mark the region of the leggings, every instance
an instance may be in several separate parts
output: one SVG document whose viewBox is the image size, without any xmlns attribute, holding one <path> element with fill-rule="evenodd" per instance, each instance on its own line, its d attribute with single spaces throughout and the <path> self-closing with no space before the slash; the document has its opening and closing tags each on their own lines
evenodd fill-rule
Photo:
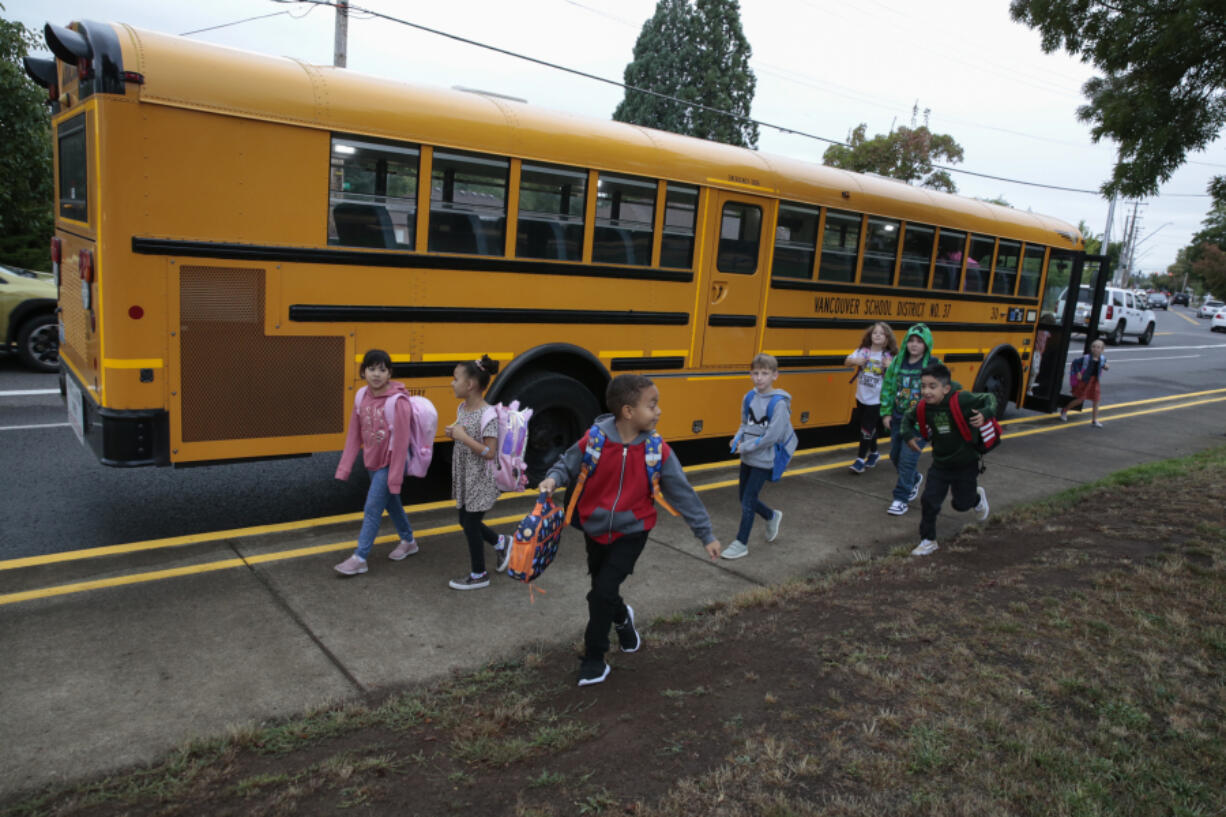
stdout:
<svg viewBox="0 0 1226 817">
<path fill-rule="evenodd" d="M 484 542 L 495 546 L 498 541 L 498 535 L 482 521 L 486 511 L 468 511 L 463 508 L 458 508 L 459 523 L 466 537 L 470 556 L 471 571 L 475 576 L 486 572 L 485 561 Z"/>
<path fill-rule="evenodd" d="M 878 448 L 877 438 L 880 421 L 880 405 L 876 404 L 869 405 L 857 401 L 859 413 L 860 439 L 858 453 L 858 458 L 863 459 L 870 453 L 877 452 Z"/>
</svg>

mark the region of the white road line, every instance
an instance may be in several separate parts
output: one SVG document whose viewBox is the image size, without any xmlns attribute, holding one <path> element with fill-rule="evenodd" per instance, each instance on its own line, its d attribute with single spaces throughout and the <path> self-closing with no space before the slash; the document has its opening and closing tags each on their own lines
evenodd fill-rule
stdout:
<svg viewBox="0 0 1226 817">
<path fill-rule="evenodd" d="M 1192 354 L 1194 355 L 1168 356 L 1145 357 L 1139 358 L 1128 358 L 1122 359 L 1111 357 L 1108 358 L 1108 365 L 1125 362 L 1147 362 L 1151 361 L 1196 358 L 1200 357 L 1201 355 Z"/>
<path fill-rule="evenodd" d="M 10 391 L 0 391 L 0 397 L 34 396 L 39 395 L 56 395 L 60 394 L 59 388 L 55 389 L 14 390 Z"/>
<path fill-rule="evenodd" d="M 0 432 L 6 431 L 25 430 L 47 428 L 68 427 L 70 423 L 52 423 L 48 424 L 27 425 L 7 426 L 0 427 Z"/>
<path fill-rule="evenodd" d="M 1183 346 L 1167 346 L 1133 347 L 1126 350 L 1130 352 L 1161 351 L 1181 351 L 1190 350 L 1221 349 L 1226 350 L 1226 344 L 1219 343 L 1214 344 Z"/>
</svg>

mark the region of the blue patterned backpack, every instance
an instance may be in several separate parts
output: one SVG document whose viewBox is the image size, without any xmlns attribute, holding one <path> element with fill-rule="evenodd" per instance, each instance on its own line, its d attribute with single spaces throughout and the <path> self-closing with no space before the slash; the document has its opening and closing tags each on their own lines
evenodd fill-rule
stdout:
<svg viewBox="0 0 1226 817">
<path fill-rule="evenodd" d="M 564 524 L 565 508 L 556 504 L 549 493 L 541 492 L 532 511 L 520 522 L 515 531 L 508 563 L 507 572 L 511 578 L 527 583 L 536 579 L 555 558 Z"/>
</svg>

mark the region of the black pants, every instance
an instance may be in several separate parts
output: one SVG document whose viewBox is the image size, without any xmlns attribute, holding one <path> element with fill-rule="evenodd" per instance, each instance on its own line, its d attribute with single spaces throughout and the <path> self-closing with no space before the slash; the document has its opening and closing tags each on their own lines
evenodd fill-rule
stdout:
<svg viewBox="0 0 1226 817">
<path fill-rule="evenodd" d="M 863 459 L 869 454 L 878 451 L 878 444 L 877 440 L 880 422 L 880 404 L 870 405 L 862 403 L 857 400 L 859 418 L 860 436 L 858 458 Z"/>
<path fill-rule="evenodd" d="M 979 472 L 978 462 L 950 469 L 933 466 L 929 469 L 921 501 L 922 513 L 920 528 L 921 539 L 936 540 L 936 521 L 947 492 L 952 492 L 952 507 L 958 511 L 969 511 L 978 504 L 977 483 Z"/>
<path fill-rule="evenodd" d="M 645 546 L 647 533 L 643 532 L 624 536 L 607 545 L 596 542 L 585 534 L 585 540 L 591 585 L 591 589 L 587 596 L 589 611 L 589 618 L 585 633 L 585 657 L 602 659 L 610 647 L 609 634 L 610 626 L 615 623 L 624 623 L 628 615 L 626 605 L 620 594 L 620 586 L 627 577 L 632 574 L 636 562 Z"/>
<path fill-rule="evenodd" d="M 486 511 L 470 511 L 460 508 L 458 511 L 459 523 L 466 537 L 470 556 L 472 574 L 480 574 L 485 572 L 485 559 L 484 542 L 495 546 L 498 541 L 498 535 L 482 522 Z"/>
</svg>

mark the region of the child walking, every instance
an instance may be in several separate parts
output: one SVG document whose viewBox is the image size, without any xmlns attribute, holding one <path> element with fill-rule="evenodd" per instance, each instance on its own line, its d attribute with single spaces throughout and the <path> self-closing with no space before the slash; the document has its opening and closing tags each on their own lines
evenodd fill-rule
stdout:
<svg viewBox="0 0 1226 817">
<path fill-rule="evenodd" d="M 856 399 L 860 433 L 860 442 L 857 457 L 850 467 L 852 473 L 860 474 L 878 463 L 879 457 L 877 437 L 881 414 L 881 399 L 884 373 L 889 367 L 898 351 L 898 345 L 890 327 L 885 322 L 878 322 L 871 325 L 865 332 L 858 349 L 846 357 L 845 365 L 857 366 L 857 380 Z"/>
<path fill-rule="evenodd" d="M 773 510 L 759 499 L 760 492 L 772 474 L 775 444 L 784 440 L 791 428 L 790 413 L 790 395 L 785 391 L 773 388 L 778 376 L 778 363 L 774 356 L 762 352 L 751 361 L 751 378 L 754 389 L 750 392 L 748 410 L 744 411 L 740 430 L 734 441 L 734 449 L 741 457 L 738 488 L 738 494 L 741 505 L 741 518 L 736 538 L 720 555 L 726 559 L 736 559 L 748 555 L 747 545 L 756 514 L 767 521 L 765 542 L 773 542 L 777 538 L 783 513 L 778 509 Z M 770 412 L 770 404 L 776 396 L 774 411 Z"/>
<path fill-rule="evenodd" d="M 648 474 L 653 471 L 661 497 L 683 517 L 712 560 L 719 558 L 720 544 L 713 535 L 707 511 L 688 482 L 676 456 L 654 431 L 660 414 L 658 389 L 647 376 L 627 374 L 613 378 L 606 392 L 606 405 L 611 413 L 598 417 L 590 430 L 551 467 L 538 489 L 550 493 L 580 477 L 585 450 L 596 448 L 595 466 L 584 478 L 576 498 L 577 518 L 584 533 L 591 587 L 587 596 L 589 617 L 584 636 L 585 650 L 581 663 L 578 686 L 597 684 L 606 679 L 611 671 L 604 657 L 609 647 L 609 625 L 615 628 L 622 652 L 636 652 L 642 643 L 634 624 L 634 611 L 620 596 L 620 586 L 631 573 L 657 520 L 657 487 Z"/>
<path fill-rule="evenodd" d="M 401 382 L 391 380 L 391 358 L 384 350 L 372 349 L 365 353 L 359 371 L 366 383 L 365 392 L 355 406 L 350 420 L 344 449 L 335 474 L 336 479 L 347 480 L 360 448 L 371 480 L 364 508 L 364 515 L 356 552 L 333 568 L 341 575 L 351 576 L 367 572 L 369 556 L 385 509 L 400 537 L 400 542 L 389 554 L 390 559 L 398 561 L 419 551 L 400 497 L 410 439 L 411 411 L 407 390 Z M 393 428 L 398 439 L 393 440 L 387 423 L 386 402 L 393 399 Z"/>
<path fill-rule="evenodd" d="M 919 496 L 923 478 L 917 467 L 923 444 L 923 439 L 916 439 L 917 448 L 902 444 L 902 418 L 910 410 L 914 408 L 920 398 L 921 371 L 930 364 L 942 362 L 932 352 L 932 337 L 929 328 L 921 322 L 909 328 L 904 338 L 901 353 L 894 357 L 883 377 L 881 399 L 883 421 L 891 437 L 890 458 L 898 473 L 887 514 L 902 515 L 909 511 L 909 503 Z"/>
<path fill-rule="evenodd" d="M 450 581 L 448 586 L 457 590 L 472 590 L 489 587 L 489 577 L 485 567 L 485 543 L 495 546 L 497 572 L 505 570 L 510 553 L 508 537 L 497 534 L 483 522 L 483 517 L 494 505 L 500 494 L 490 462 L 496 457 L 498 423 L 483 395 L 499 365 L 486 355 L 479 359 L 458 364 L 454 369 L 452 386 L 454 395 L 463 400 L 457 411 L 457 421 L 443 430 L 446 436 L 454 440 L 452 468 L 452 492 L 458 509 L 459 523 L 466 538 L 470 559 L 470 571 L 466 576 Z"/>
<path fill-rule="evenodd" d="M 1100 403 L 1100 380 L 1102 373 L 1109 369 L 1104 352 L 1106 343 L 1101 339 L 1097 339 L 1092 342 L 1090 352 L 1074 362 L 1070 374 L 1073 381 L 1072 391 L 1074 399 L 1060 410 L 1060 418 L 1062 422 L 1068 422 L 1068 411 L 1088 401 L 1092 403 L 1091 418 L 1093 427 L 1102 428 L 1103 424 L 1098 420 L 1098 411 Z"/>
<path fill-rule="evenodd" d="M 922 399 L 926 405 L 926 428 L 918 428 L 916 408 L 912 408 L 903 419 L 903 436 L 907 444 L 918 454 L 920 448 L 917 439 L 931 435 L 933 458 L 921 503 L 920 543 L 910 553 L 915 556 L 929 555 L 938 549 L 936 537 L 936 520 L 947 493 L 952 493 L 952 507 L 958 511 L 975 510 L 981 522 L 989 516 L 989 506 L 985 490 L 976 483 L 980 471 L 979 452 L 963 438 L 952 415 L 952 411 L 962 410 L 969 425 L 976 428 L 982 425 L 987 417 L 995 417 L 997 412 L 995 397 L 989 393 L 961 392 L 957 408 L 951 404 L 950 394 L 960 388 L 960 384 L 952 381 L 949 369 L 940 363 L 934 363 L 923 369 L 921 383 Z"/>
</svg>

